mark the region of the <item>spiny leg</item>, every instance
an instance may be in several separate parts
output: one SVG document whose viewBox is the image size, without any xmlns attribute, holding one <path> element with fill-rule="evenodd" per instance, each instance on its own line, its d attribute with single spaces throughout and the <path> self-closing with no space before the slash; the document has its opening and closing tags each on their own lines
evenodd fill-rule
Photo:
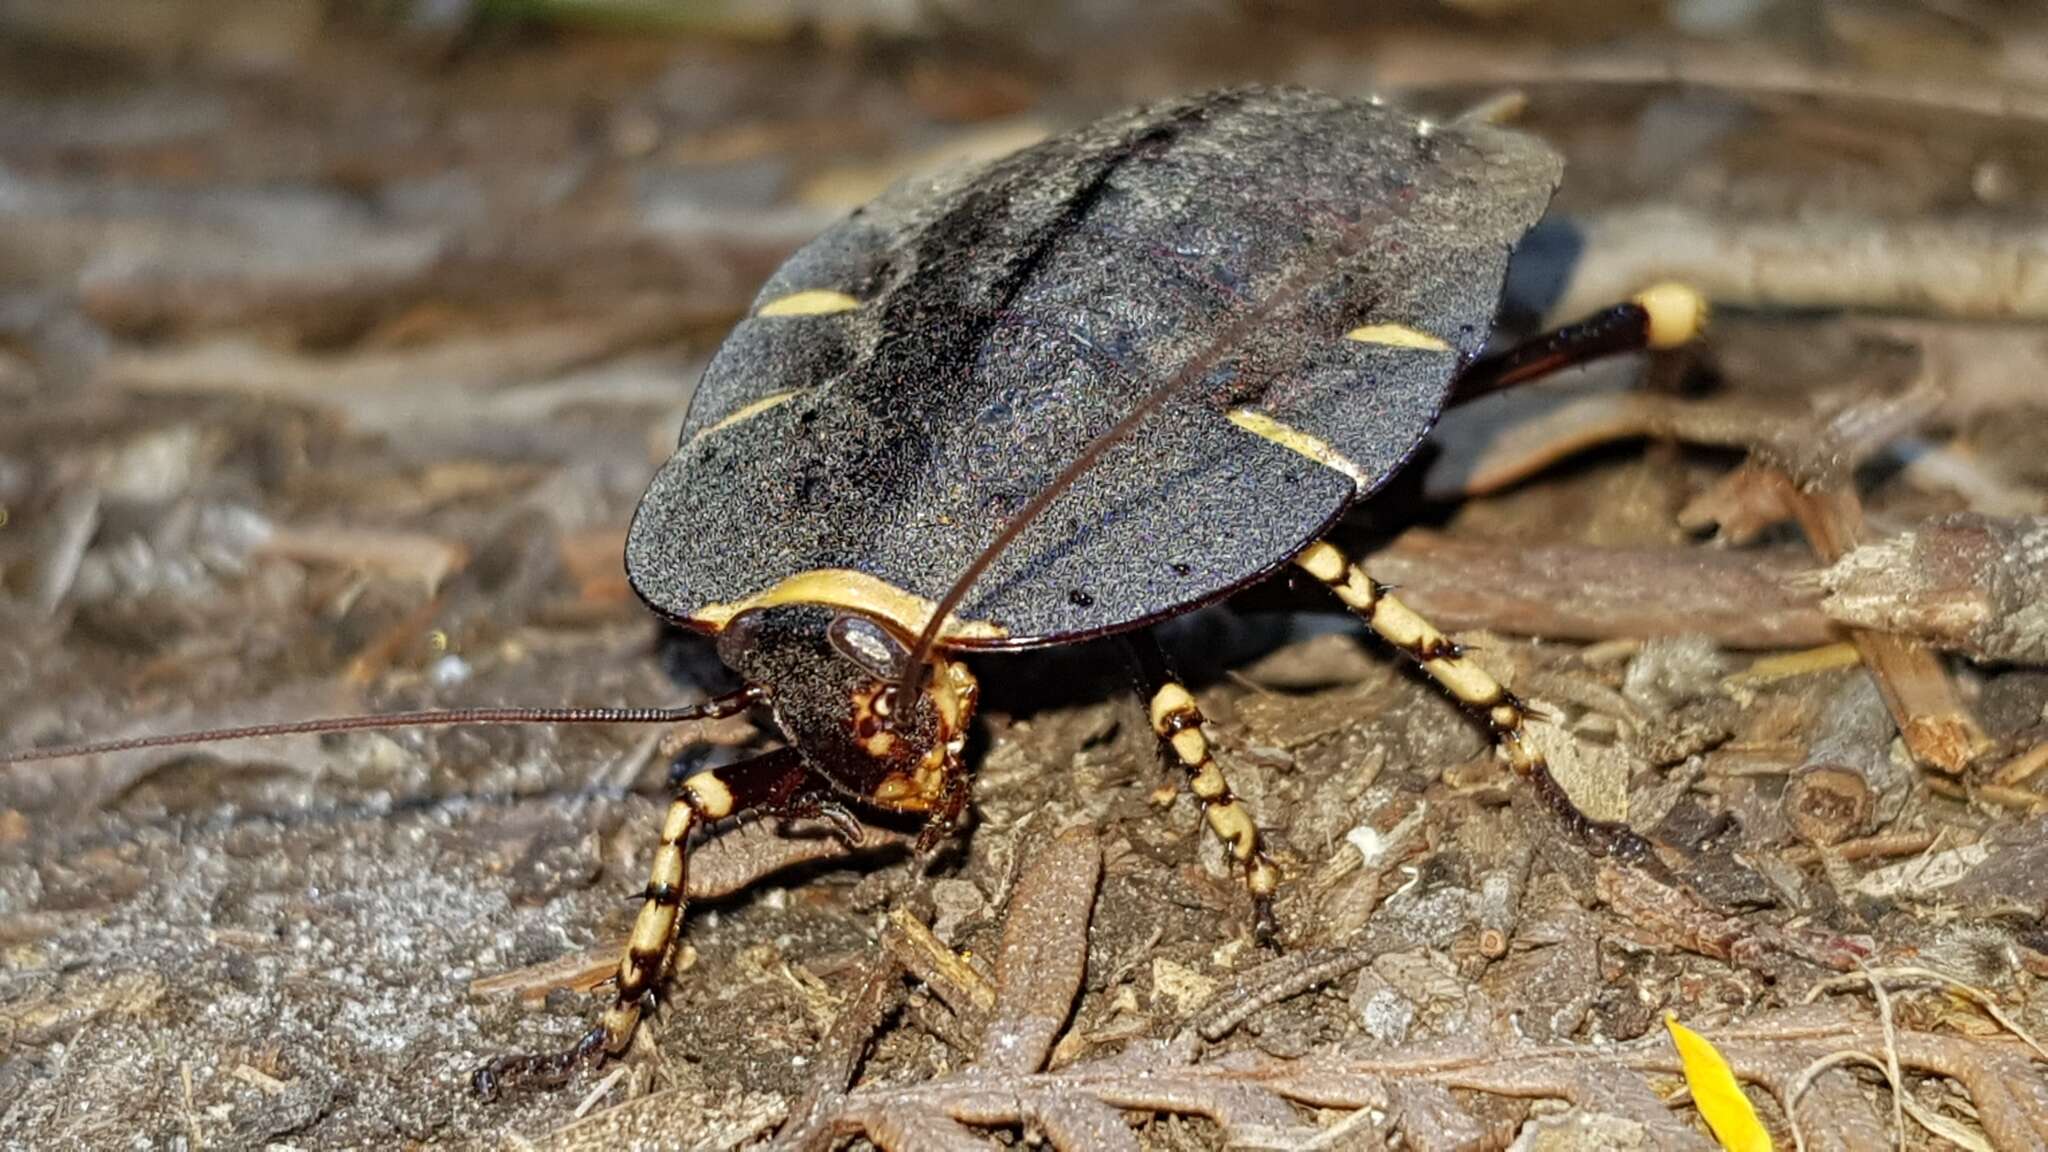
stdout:
<svg viewBox="0 0 2048 1152">
<path fill-rule="evenodd" d="M 1581 812 L 1552 774 L 1544 757 L 1524 733 L 1531 712 L 1525 704 L 1463 653 L 1461 647 L 1402 602 L 1328 541 L 1317 541 L 1295 557 L 1295 564 L 1326 586 L 1377 635 L 1416 662 L 1468 712 L 1481 721 L 1514 770 L 1531 781 L 1540 799 L 1574 834 L 1596 852 L 1661 872 L 1662 865 L 1649 841 L 1623 823 L 1594 820 Z"/>
<path fill-rule="evenodd" d="M 739 815 L 795 817 L 817 814 L 830 806 L 823 788 L 795 749 L 780 749 L 727 767 L 697 772 L 683 780 L 662 821 L 660 840 L 642 897 L 643 903 L 618 968 L 615 999 L 596 1026 L 569 1050 L 553 1054 L 508 1056 L 495 1059 L 476 1072 L 472 1084 L 481 1095 L 494 1097 L 503 1084 L 528 1080 L 553 1081 L 562 1078 L 580 1062 L 622 1052 L 631 1039 L 666 964 L 679 928 L 686 890 L 688 838 L 696 827 Z"/>
<path fill-rule="evenodd" d="M 1661 283 L 1580 322 L 1548 332 L 1472 364 L 1454 383 L 1451 403 L 1463 403 L 1569 368 L 1611 355 L 1647 350 L 1670 350 L 1693 340 L 1705 326 L 1708 306 L 1697 291 L 1683 284 Z"/>
<path fill-rule="evenodd" d="M 1279 881 L 1279 870 L 1260 845 L 1257 826 L 1246 805 L 1233 794 L 1203 729 L 1204 719 L 1192 694 L 1175 676 L 1156 639 L 1149 632 L 1128 641 L 1140 678 L 1139 686 L 1152 728 L 1164 754 L 1182 769 L 1189 788 L 1202 806 L 1208 828 L 1227 846 L 1233 858 L 1245 867 L 1245 882 L 1255 904 L 1258 933 L 1269 937 L 1274 930 L 1270 903 Z"/>
</svg>

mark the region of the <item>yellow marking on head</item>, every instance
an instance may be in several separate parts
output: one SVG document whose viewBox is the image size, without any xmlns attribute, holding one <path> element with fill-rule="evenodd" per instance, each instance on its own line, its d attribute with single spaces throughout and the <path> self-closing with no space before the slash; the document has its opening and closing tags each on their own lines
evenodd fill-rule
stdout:
<svg viewBox="0 0 2048 1152">
<path fill-rule="evenodd" d="M 793 575 L 739 602 L 708 604 L 691 614 L 690 619 L 715 631 L 723 629 L 735 616 L 750 609 L 796 603 L 809 603 L 852 609 L 892 625 L 907 636 L 920 635 L 937 604 L 865 573 L 848 569 L 813 569 Z M 950 615 L 938 635 L 941 641 L 972 639 L 997 639 L 1008 635 L 1004 627 L 984 621 L 964 621 Z"/>
<path fill-rule="evenodd" d="M 1283 424 L 1267 415 L 1248 408 L 1239 408 L 1227 414 L 1231 422 L 1251 433 L 1350 477 L 1355 486 L 1362 488 L 1370 484 L 1366 471 L 1343 456 L 1324 441 Z"/>
<path fill-rule="evenodd" d="M 795 292 L 770 301 L 757 309 L 756 316 L 765 317 L 807 316 L 831 314 L 856 309 L 861 303 L 854 297 L 840 291 L 813 289 Z"/>
<path fill-rule="evenodd" d="M 1295 557 L 1294 563 L 1317 579 L 1327 583 L 1334 583 L 1345 577 L 1346 561 L 1341 551 L 1327 541 L 1316 540 Z"/>
<path fill-rule="evenodd" d="M 1451 346 L 1439 337 L 1409 326 L 1395 323 L 1381 323 L 1362 326 L 1347 332 L 1343 338 L 1355 342 L 1385 346 L 1437 351 L 1452 351 Z"/>
<path fill-rule="evenodd" d="M 911 773 L 893 772 L 886 776 L 869 797 L 869 802 L 886 809 L 904 812 L 929 812 L 941 789 L 944 777 L 930 766 L 922 764 Z"/>
<path fill-rule="evenodd" d="M 1168 682 L 1157 691 L 1150 701 L 1149 708 L 1150 721 L 1155 731 L 1164 734 L 1167 719 L 1174 714 L 1183 710 L 1192 709 L 1199 713 L 1198 706 L 1186 688 L 1177 682 Z"/>
<path fill-rule="evenodd" d="M 1666 350 L 1682 346 L 1697 337 L 1706 325 L 1709 312 L 1708 304 L 1698 291 L 1688 285 L 1674 282 L 1663 282 L 1645 289 L 1633 296 L 1633 302 L 1642 307 L 1648 315 L 1648 345 L 1651 349 Z"/>
<path fill-rule="evenodd" d="M 686 779 L 683 785 L 707 817 L 714 820 L 726 818 L 732 814 L 734 809 L 734 797 L 729 787 L 712 772 L 704 772 Z"/>
<path fill-rule="evenodd" d="M 774 393 L 740 407 L 692 436 L 690 441 L 693 445 L 714 433 L 742 423 L 801 394 L 802 388 Z"/>
<path fill-rule="evenodd" d="M 942 736 L 960 737 L 975 708 L 978 696 L 978 682 L 964 663 L 942 660 L 934 660 L 936 670 L 926 690 L 938 711 Z"/>
</svg>

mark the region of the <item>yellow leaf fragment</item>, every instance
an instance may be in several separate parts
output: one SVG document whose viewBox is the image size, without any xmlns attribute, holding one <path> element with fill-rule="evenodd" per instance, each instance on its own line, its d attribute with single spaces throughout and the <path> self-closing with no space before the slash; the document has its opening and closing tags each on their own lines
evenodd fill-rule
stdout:
<svg viewBox="0 0 2048 1152">
<path fill-rule="evenodd" d="M 1708 1040 L 1679 1023 L 1675 1014 L 1666 1012 L 1665 1021 L 1679 1055 L 1693 1102 L 1726 1152 L 1773 1152 L 1773 1142 L 1726 1061 Z"/>
</svg>

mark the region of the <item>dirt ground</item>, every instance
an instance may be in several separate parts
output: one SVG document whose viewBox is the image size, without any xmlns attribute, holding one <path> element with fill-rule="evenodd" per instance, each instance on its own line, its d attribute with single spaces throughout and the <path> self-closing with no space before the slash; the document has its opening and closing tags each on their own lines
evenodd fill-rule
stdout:
<svg viewBox="0 0 2048 1152">
<path fill-rule="evenodd" d="M 722 332 L 785 253 L 901 174 L 991 156 L 1128 102 L 1252 78 L 1388 96 L 1443 115 L 1519 92 L 1519 122 L 1567 153 L 1566 189 L 1516 264 L 1505 323 L 1568 319 L 1664 276 L 1698 283 L 1717 303 L 1702 347 L 1608 365 L 1452 412 L 1421 461 L 1341 530 L 1376 571 L 1557 722 L 1535 733 L 1585 809 L 1628 821 L 1660 846 L 1651 867 L 1595 857 L 1557 825 L 1449 702 L 1304 588 L 1267 587 L 1178 623 L 1169 638 L 1286 873 L 1272 948 L 1190 797 L 1172 794 L 1114 646 L 984 660 L 972 827 L 920 878 L 889 827 L 852 855 L 813 829 L 742 828 L 706 850 L 666 998 L 630 1056 L 553 1087 L 479 1100 L 469 1074 L 493 1055 L 565 1047 L 590 1025 L 635 906 L 672 770 L 656 732 L 620 727 L 422 728 L 0 766 L 0 1146 L 11 1148 L 1006 1146 L 1311 1149 L 1711 1147 L 1664 1025 L 1671 1012 L 1728 1057 L 1780 1147 L 1832 1148 L 2048 1146 L 2048 578 L 2048 15 L 1999 0 L 1395 2 L 1365 21 L 1324 4 L 807 5 L 81 1 L 0 5 L 0 749 L 358 711 L 496 704 L 676 704 L 733 686 L 702 640 L 661 633 L 622 583 L 622 530 Z M 746 717 L 696 729 L 681 764 L 736 759 L 774 736 Z"/>
</svg>

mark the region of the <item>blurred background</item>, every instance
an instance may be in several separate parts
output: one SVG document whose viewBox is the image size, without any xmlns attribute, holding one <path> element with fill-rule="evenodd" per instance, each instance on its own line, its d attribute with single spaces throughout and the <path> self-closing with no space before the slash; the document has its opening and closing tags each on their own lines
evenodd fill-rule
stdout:
<svg viewBox="0 0 2048 1152">
<path fill-rule="evenodd" d="M 1510 324 L 1574 317 L 1660 277 L 1689 278 L 1721 309 L 1709 381 L 1777 405 L 1939 379 L 1935 467 L 1891 459 L 1871 514 L 1890 527 L 1943 511 L 2040 515 L 2048 464 L 2048 8 L 2035 0 L 1159 0 L 761 0 L 0 0 L 0 747 L 390 706 L 661 701 L 720 685 L 701 648 L 659 644 L 619 572 L 620 535 L 712 349 L 781 257 L 904 174 L 996 155 L 1125 104 L 1231 82 L 1293 82 L 1449 114 L 1495 99 L 1568 155 L 1566 186 L 1517 268 Z M 637 733 L 546 729 L 390 735 L 0 770 L 0 1142 L 13 1147 L 337 1147 L 537 1140 L 569 1120 L 580 1092 L 479 1106 L 463 1078 L 486 1055 L 566 1041 L 587 1001 L 558 995 L 541 1008 L 470 997 L 470 981 L 588 949 L 598 959 L 625 923 L 666 767 Z M 692 927 L 714 986 L 749 988 L 744 1004 L 698 1005 L 666 1033 L 665 1105 L 634 1115 L 683 1135 L 771 1128 L 806 1081 L 789 1063 L 829 1017 L 786 960 L 844 993 L 867 939 L 840 881 Z M 1495 541 L 1673 549 L 1698 544 L 1701 522 L 1677 515 L 1740 457 L 1619 449 L 1561 480 L 1451 512 L 1477 466 L 1450 426 L 1440 459 L 1399 511 Z M 1143 825 L 1143 751 L 1100 752 L 1115 711 L 1100 704 L 995 740 L 981 798 L 992 828 L 1046 803 L 1026 760 L 1115 785 L 1080 808 Z M 2031 673 L 1991 690 L 1990 739 L 2015 750 L 2039 739 L 2048 689 Z M 1600 641 L 1599 629 L 1447 602 L 1449 623 Z M 1480 753 L 1466 732 L 1407 745 L 1421 782 Z M 1732 650 L 1821 644 L 1827 623 L 1800 630 L 1716 634 Z M 1261 673 L 1302 686 L 1367 674 L 1349 657 Z M 1374 715 L 1355 691 L 1314 727 L 1303 747 Z M 1200 954 L 1229 933 L 1200 917 L 1165 934 Z M 1256 768 L 1280 820 L 1302 784 Z M 1396 677 L 1378 719 L 1434 698 Z M 758 739 L 739 721 L 710 735 L 708 757 Z M 1192 833 L 1159 848 L 1162 875 L 1187 858 Z M 1187 1129 L 1172 1147 L 1214 1147 L 1212 1131 Z M 1297 823 L 1296 848 L 1339 833 Z M 1633 381 L 1634 366 L 1572 384 Z"/>
</svg>

